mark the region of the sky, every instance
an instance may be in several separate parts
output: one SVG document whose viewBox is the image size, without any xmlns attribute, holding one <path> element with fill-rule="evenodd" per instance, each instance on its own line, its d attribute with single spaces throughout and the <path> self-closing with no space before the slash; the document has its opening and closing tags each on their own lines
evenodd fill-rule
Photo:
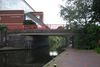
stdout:
<svg viewBox="0 0 100 67">
<path fill-rule="evenodd" d="M 34 10 L 35 8 L 35 11 L 43 11 L 44 13 L 44 23 L 49 24 L 64 24 L 64 22 L 62 18 L 61 18 L 59 13 L 60 11 L 60 4 L 62 4 L 62 0 L 26 0 L 31 6 Z"/>
<path fill-rule="evenodd" d="M 27 3 L 30 4 L 31 7 L 36 11 L 42 11 L 44 14 L 44 23 L 47 24 L 65 24 L 65 23 L 61 17 L 60 16 L 60 12 L 59 14 L 60 10 L 60 5 L 61 5 L 63 1 L 61 0 L 26 0 Z M 22 0 L 0 0 L 1 2 L 0 1 L 1 7 L 0 8 L 2 8 L 2 10 L 6 9 L 19 10 L 23 9 L 24 10 L 27 12 L 32 11 L 28 6 L 26 6 L 25 2 L 24 4 Z"/>
</svg>

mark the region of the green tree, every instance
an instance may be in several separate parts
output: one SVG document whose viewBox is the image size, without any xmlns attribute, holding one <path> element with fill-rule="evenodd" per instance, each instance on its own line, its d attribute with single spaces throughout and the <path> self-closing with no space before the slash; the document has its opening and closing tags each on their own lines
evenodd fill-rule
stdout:
<svg viewBox="0 0 100 67">
<path fill-rule="evenodd" d="M 78 34 L 78 41 L 77 48 L 90 49 L 92 49 L 98 46 L 98 41 L 100 37 L 99 32 L 100 34 L 100 26 L 93 24 L 89 24 L 88 27 L 86 26 L 82 29 L 78 31 L 80 31 L 82 32 Z"/>
<path fill-rule="evenodd" d="M 92 8 L 93 14 L 92 21 L 95 22 L 100 22 L 100 0 L 93 0 L 93 4 Z"/>
<path fill-rule="evenodd" d="M 50 48 L 51 52 L 53 50 L 58 50 L 62 48 L 65 44 L 65 40 L 64 37 L 58 36 L 50 36 L 49 39 Z"/>
<path fill-rule="evenodd" d="M 27 25 L 36 25 L 36 23 L 31 20 L 25 20 L 24 24 Z"/>
<path fill-rule="evenodd" d="M 77 42 L 77 47 L 80 48 L 84 48 L 88 49 L 95 48 L 97 46 L 97 42 L 100 38 L 100 26 L 96 25 L 95 22 L 99 21 L 100 15 L 99 16 L 100 12 L 99 10 L 100 10 L 99 6 L 100 2 L 99 0 L 94 1 L 96 0 L 67 0 L 65 4 L 65 6 L 61 6 L 61 11 L 60 13 L 62 18 L 67 21 L 67 24 L 68 22 L 70 26 L 76 33 L 76 31 L 78 32 L 76 40 Z"/>
<path fill-rule="evenodd" d="M 7 37 L 7 26 L 5 24 L 1 24 L 0 26 L 0 30 L 1 40 L 1 46 L 0 47 L 2 47 L 6 45 Z M 5 38 L 5 43 L 3 40 L 4 36 Z"/>
<path fill-rule="evenodd" d="M 77 26 L 82 26 L 87 24 L 90 22 L 88 22 L 92 14 L 91 10 L 92 4 L 92 0 L 66 0 L 66 1 L 65 5 L 61 5 L 61 9 L 60 14 L 62 18 L 66 21 L 67 21 L 68 24 L 69 22 L 70 28 L 72 25 L 72 28 L 74 24 L 79 25 Z"/>
</svg>

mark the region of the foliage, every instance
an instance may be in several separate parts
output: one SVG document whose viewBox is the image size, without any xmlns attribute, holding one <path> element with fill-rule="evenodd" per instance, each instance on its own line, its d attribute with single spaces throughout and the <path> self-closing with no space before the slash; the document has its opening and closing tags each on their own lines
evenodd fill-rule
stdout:
<svg viewBox="0 0 100 67">
<path fill-rule="evenodd" d="M 65 42 L 65 39 L 63 37 L 59 36 L 50 36 L 49 38 L 50 48 L 51 52 L 53 50 L 58 50 L 62 48 L 62 46 L 66 45 L 65 44 L 64 40 Z"/>
<path fill-rule="evenodd" d="M 100 40 L 100 25 L 99 27 L 100 19 L 100 7 L 99 9 L 100 5 L 99 6 L 100 2 L 99 0 L 66 0 L 66 1 L 65 5 L 61 5 L 61 9 L 60 14 L 62 18 L 66 21 L 66 25 L 68 23 L 72 31 L 73 29 L 73 31 L 78 33 L 76 34 L 77 36 L 75 39 L 75 41 L 78 43 L 76 44 L 75 44 L 77 48 L 90 49 L 97 47 L 98 44 L 97 41 Z M 96 22 L 98 22 L 98 25 L 96 25 Z"/>
<path fill-rule="evenodd" d="M 100 54 L 100 47 L 98 47 L 94 49 L 96 50 L 95 51 Z"/>
<path fill-rule="evenodd" d="M 7 26 L 5 24 L 1 24 L 0 26 L 0 30 L 3 31 L 7 31 Z"/>
<path fill-rule="evenodd" d="M 56 29 L 59 30 L 64 30 L 64 27 L 62 26 L 60 26 Z"/>
<path fill-rule="evenodd" d="M 36 23 L 31 20 L 25 20 L 24 24 L 27 25 L 36 25 Z"/>
<path fill-rule="evenodd" d="M 68 24 L 69 22 L 69 25 L 74 24 L 79 25 L 83 26 L 81 25 L 85 25 L 89 22 L 88 21 L 90 18 L 92 14 L 91 10 L 92 4 L 92 0 L 67 0 L 65 4 L 66 5 L 61 5 L 61 9 L 60 14 L 63 19 L 67 21 Z"/>
<path fill-rule="evenodd" d="M 85 27 L 78 31 L 80 31 L 80 32 L 77 37 L 79 38 L 77 39 L 78 41 L 77 47 L 79 48 L 88 49 L 92 49 L 96 47 L 97 47 L 98 43 L 97 43 L 100 38 L 100 34 L 99 36 L 100 32 L 100 26 L 93 24 L 92 24 L 85 26 Z"/>
<path fill-rule="evenodd" d="M 96 22 L 100 22 L 100 0 L 93 0 L 93 4 L 92 8 L 93 14 L 92 21 Z"/>
<path fill-rule="evenodd" d="M 7 26 L 4 24 L 0 24 L 0 34 L 1 38 L 0 36 L 1 43 L 0 48 L 6 46 L 6 42 L 5 44 L 6 41 L 4 43 L 4 38 L 3 40 L 4 36 L 6 40 L 6 38 L 7 32 Z"/>
</svg>

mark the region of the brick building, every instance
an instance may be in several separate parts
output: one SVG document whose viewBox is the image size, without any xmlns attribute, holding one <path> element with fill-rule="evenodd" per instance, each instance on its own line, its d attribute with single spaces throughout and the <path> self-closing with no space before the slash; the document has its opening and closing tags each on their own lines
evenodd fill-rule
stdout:
<svg viewBox="0 0 100 67">
<path fill-rule="evenodd" d="M 24 29 L 23 25 L 24 19 L 24 11 L 22 10 L 1 10 L 0 13 L 0 24 L 6 24 L 8 28 L 9 31 L 16 30 L 16 29 L 23 30 Z"/>
<path fill-rule="evenodd" d="M 0 10 L 0 24 L 4 24 L 7 25 L 8 29 L 8 31 L 21 30 L 30 30 L 28 29 L 34 30 L 34 25 L 24 25 L 25 19 L 26 18 L 24 14 L 24 10 Z M 42 22 L 43 22 L 43 12 L 29 12 L 31 13 L 35 16 Z"/>
</svg>

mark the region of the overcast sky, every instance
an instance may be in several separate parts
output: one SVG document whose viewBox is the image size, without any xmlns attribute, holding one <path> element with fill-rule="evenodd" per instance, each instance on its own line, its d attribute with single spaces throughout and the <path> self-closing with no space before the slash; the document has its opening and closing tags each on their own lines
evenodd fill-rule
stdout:
<svg viewBox="0 0 100 67">
<path fill-rule="evenodd" d="M 60 13 L 60 4 L 62 4 L 62 0 L 26 0 L 32 7 L 35 11 L 43 11 L 44 13 L 44 23 L 49 24 L 64 24 L 64 22 L 60 16 L 59 11 Z M 25 3 L 24 3 L 20 0 L 0 0 L 1 1 L 0 4 L 2 3 L 3 4 L 2 8 L 11 9 L 15 10 L 17 9 L 21 10 L 19 9 L 24 9 L 26 11 L 31 11 L 31 9 L 27 7 Z"/>
<path fill-rule="evenodd" d="M 43 11 L 44 13 L 44 23 L 55 24 L 63 24 L 64 22 L 60 16 L 59 14 L 60 8 L 60 4 L 62 4 L 62 0 L 25 0 L 37 11 Z"/>
</svg>

